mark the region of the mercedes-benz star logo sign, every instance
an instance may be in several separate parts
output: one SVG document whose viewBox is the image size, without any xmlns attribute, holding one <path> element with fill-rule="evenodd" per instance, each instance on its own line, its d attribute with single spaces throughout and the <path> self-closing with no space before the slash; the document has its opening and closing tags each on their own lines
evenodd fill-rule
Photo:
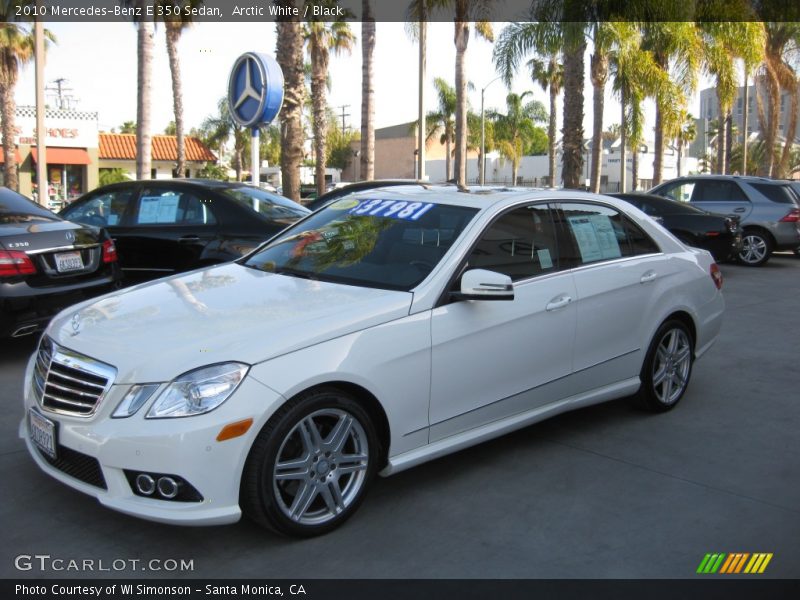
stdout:
<svg viewBox="0 0 800 600">
<path fill-rule="evenodd" d="M 238 109 L 247 99 L 252 99 L 259 103 L 261 102 L 261 94 L 253 87 L 251 77 L 252 69 L 257 66 L 255 60 L 251 57 L 246 57 L 244 61 L 245 77 L 245 84 L 234 104 L 234 110 Z"/>
<path fill-rule="evenodd" d="M 76 237 L 73 231 L 67 231 L 65 235 L 67 241 L 71 243 L 75 241 Z"/>
</svg>

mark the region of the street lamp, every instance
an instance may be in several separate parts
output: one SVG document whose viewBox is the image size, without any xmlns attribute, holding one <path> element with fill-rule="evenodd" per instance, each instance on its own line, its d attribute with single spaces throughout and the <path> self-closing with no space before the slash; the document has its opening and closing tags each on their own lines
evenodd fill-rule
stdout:
<svg viewBox="0 0 800 600">
<path fill-rule="evenodd" d="M 485 183 L 485 127 L 484 104 L 484 98 L 485 90 L 493 83 L 502 77 L 498 76 L 485 85 L 481 90 L 481 162 L 479 170 L 479 183 L 482 187 Z"/>
</svg>

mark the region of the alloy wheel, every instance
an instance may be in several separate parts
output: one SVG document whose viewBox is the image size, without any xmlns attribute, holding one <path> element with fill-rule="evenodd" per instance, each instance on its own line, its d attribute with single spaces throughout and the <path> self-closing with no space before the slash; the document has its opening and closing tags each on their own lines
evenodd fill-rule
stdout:
<svg viewBox="0 0 800 600">
<path fill-rule="evenodd" d="M 660 402 L 668 406 L 676 402 L 681 396 L 688 383 L 691 361 L 692 350 L 690 341 L 687 335 L 682 329 L 674 328 L 667 331 L 659 342 L 653 363 L 652 383 L 654 393 Z"/>
<path fill-rule="evenodd" d="M 768 246 L 764 238 L 756 234 L 748 234 L 743 237 L 743 245 L 739 257 L 741 261 L 747 264 L 758 264 L 764 261 L 768 253 Z"/>
<path fill-rule="evenodd" d="M 361 423 L 347 411 L 336 408 L 326 408 L 312 413 L 301 419 L 289 432 L 281 443 L 273 469 L 273 488 L 277 504 L 283 514 L 294 522 L 303 525 L 323 525 L 344 512 L 358 497 L 366 481 L 370 450 L 367 435 Z"/>
</svg>

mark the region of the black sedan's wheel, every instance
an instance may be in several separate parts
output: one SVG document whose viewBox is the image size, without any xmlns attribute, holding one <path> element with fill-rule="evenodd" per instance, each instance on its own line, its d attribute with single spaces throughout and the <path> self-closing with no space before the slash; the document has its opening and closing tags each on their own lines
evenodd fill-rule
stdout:
<svg viewBox="0 0 800 600">
<path fill-rule="evenodd" d="M 656 412 L 671 410 L 680 400 L 688 387 L 693 361 L 693 342 L 688 328 L 680 320 L 668 320 L 657 330 L 644 361 L 640 376 L 642 384 L 636 398 L 641 407 Z"/>
<path fill-rule="evenodd" d="M 242 507 L 245 513 L 257 522 L 283 534 L 306 537 L 323 534 L 337 527 L 353 514 L 362 500 L 376 470 L 378 443 L 375 430 L 366 411 L 351 397 L 337 390 L 317 390 L 299 397 L 280 409 L 263 429 L 256 440 L 246 463 L 242 483 Z"/>
<path fill-rule="evenodd" d="M 744 232 L 742 249 L 738 256 L 739 262 L 747 266 L 760 266 L 767 262 L 772 252 L 772 241 L 769 236 L 757 230 L 748 230 Z"/>
</svg>

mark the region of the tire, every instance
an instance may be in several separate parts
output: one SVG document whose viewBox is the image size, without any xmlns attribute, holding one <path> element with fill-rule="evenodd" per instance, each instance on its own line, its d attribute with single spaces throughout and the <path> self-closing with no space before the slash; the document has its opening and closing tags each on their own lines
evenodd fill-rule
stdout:
<svg viewBox="0 0 800 600">
<path fill-rule="evenodd" d="M 689 384 L 693 362 L 693 342 L 691 334 L 685 324 L 678 320 L 672 318 L 661 325 L 654 336 L 649 348 L 640 374 L 641 384 L 640 390 L 634 398 L 641 408 L 654 412 L 664 412 L 674 408 L 683 396 Z"/>
<path fill-rule="evenodd" d="M 773 243 L 770 236 L 757 229 L 751 229 L 744 232 L 742 238 L 743 245 L 742 250 L 738 256 L 738 261 L 743 265 L 756 267 L 765 264 L 769 259 L 773 250 Z"/>
<path fill-rule="evenodd" d="M 240 502 L 244 513 L 257 523 L 281 534 L 299 537 L 310 537 L 324 534 L 338 527 L 356 511 L 375 475 L 379 453 L 379 444 L 376 432 L 368 414 L 352 397 L 336 389 L 318 389 L 300 395 L 279 409 L 264 427 L 254 442 L 244 467 Z"/>
</svg>

